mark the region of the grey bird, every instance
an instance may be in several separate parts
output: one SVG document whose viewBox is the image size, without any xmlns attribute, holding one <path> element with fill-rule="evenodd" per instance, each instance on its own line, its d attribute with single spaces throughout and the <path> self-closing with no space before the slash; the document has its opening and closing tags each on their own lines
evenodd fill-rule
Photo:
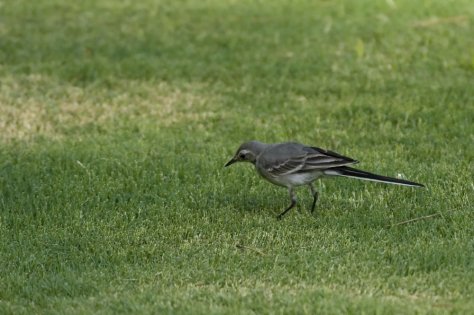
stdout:
<svg viewBox="0 0 474 315">
<path fill-rule="evenodd" d="M 308 185 L 313 197 L 313 201 L 311 209 L 311 213 L 313 213 L 318 199 L 318 193 L 312 184 L 317 178 L 328 176 L 340 176 L 385 183 L 416 187 L 424 187 L 424 185 L 406 180 L 379 175 L 353 168 L 348 166 L 358 163 L 358 161 L 335 152 L 294 142 L 288 142 L 272 144 L 268 144 L 256 141 L 249 141 L 241 145 L 232 159 L 224 165 L 226 167 L 238 162 L 249 162 L 255 165 L 256 171 L 265 179 L 276 185 L 282 186 L 287 188 L 290 196 L 291 204 L 281 213 L 276 217 L 280 219 L 297 204 L 294 188 L 303 185 Z"/>
</svg>

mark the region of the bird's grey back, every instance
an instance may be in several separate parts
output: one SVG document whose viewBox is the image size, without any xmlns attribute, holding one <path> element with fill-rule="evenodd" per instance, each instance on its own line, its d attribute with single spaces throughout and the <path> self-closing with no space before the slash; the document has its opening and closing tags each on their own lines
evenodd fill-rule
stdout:
<svg viewBox="0 0 474 315">
<path fill-rule="evenodd" d="M 313 156 L 313 158 L 317 159 L 316 163 L 335 163 L 327 166 L 334 166 L 357 163 L 357 161 L 351 158 L 344 156 L 332 151 L 326 150 L 316 147 L 311 147 L 295 142 L 285 142 L 283 143 L 279 143 L 267 145 L 266 149 L 257 157 L 257 164 L 266 169 L 268 168 L 272 168 L 292 160 L 296 160 L 303 159 L 307 156 Z"/>
<path fill-rule="evenodd" d="M 265 167 L 265 168 L 280 164 L 288 160 L 299 156 L 303 156 L 311 152 L 312 148 L 303 145 L 299 143 L 293 142 L 286 142 L 273 144 L 268 145 L 258 158 L 258 163 Z"/>
</svg>

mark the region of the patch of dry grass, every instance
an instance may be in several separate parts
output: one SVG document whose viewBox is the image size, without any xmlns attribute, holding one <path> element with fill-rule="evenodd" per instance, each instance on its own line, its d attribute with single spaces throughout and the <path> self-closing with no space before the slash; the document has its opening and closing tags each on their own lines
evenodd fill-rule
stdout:
<svg viewBox="0 0 474 315">
<path fill-rule="evenodd" d="M 159 127 L 166 127 L 180 123 L 204 121 L 217 115 L 212 109 L 213 104 L 217 104 L 216 97 L 204 92 L 205 86 L 189 84 L 181 89 L 164 82 L 122 81 L 111 89 L 91 88 L 83 88 L 60 82 L 43 75 L 27 75 L 29 76 L 3 78 L 0 85 L 0 141 L 7 142 L 14 140 L 27 140 L 39 135 L 55 139 L 61 137 L 66 129 L 79 127 L 112 124 L 117 121 L 132 120 L 152 123 Z"/>
</svg>

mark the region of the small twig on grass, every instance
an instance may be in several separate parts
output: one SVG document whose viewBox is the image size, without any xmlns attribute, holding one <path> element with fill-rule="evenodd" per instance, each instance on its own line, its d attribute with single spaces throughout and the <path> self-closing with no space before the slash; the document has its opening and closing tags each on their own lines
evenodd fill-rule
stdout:
<svg viewBox="0 0 474 315">
<path fill-rule="evenodd" d="M 78 160 L 76 160 L 76 163 L 82 168 L 83 168 L 89 177 L 91 176 L 89 169 L 80 161 Z"/>
<path fill-rule="evenodd" d="M 255 252 L 262 256 L 266 256 L 266 254 L 259 249 L 243 245 L 238 243 L 237 245 L 236 243 L 236 247 L 242 250 L 250 250 Z"/>
<path fill-rule="evenodd" d="M 414 222 L 431 218 L 439 216 L 443 216 L 442 215 L 441 213 L 435 213 L 433 214 L 416 218 L 411 219 L 393 224 L 392 225 L 388 225 L 387 228 L 391 228 L 392 227 L 406 224 Z"/>
<path fill-rule="evenodd" d="M 440 24 L 447 24 L 452 23 L 459 24 L 468 20 L 468 17 L 464 15 L 459 15 L 461 16 L 454 16 L 442 18 L 436 18 L 436 17 L 425 20 L 419 21 L 413 23 L 413 27 L 420 27 L 418 28 L 429 27 L 434 26 Z"/>
<path fill-rule="evenodd" d="M 81 161 L 77 160 L 76 159 L 76 163 L 82 168 L 86 170 L 87 170 L 87 168 Z"/>
</svg>

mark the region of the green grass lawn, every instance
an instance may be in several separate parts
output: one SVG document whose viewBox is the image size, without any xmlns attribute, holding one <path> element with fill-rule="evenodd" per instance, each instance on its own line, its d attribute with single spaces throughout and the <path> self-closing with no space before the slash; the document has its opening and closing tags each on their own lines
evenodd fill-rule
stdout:
<svg viewBox="0 0 474 315">
<path fill-rule="evenodd" d="M 471 0 L 391 1 L 292 1 L 276 0 L 102 1 L 19 0 L 0 2 L 0 314 L 291 314 L 351 313 L 356 314 L 453 314 L 474 312 L 474 4 Z M 328 179 L 318 183 L 321 195 L 315 217 L 307 213 L 312 200 L 306 188 L 298 190 L 299 206 L 279 222 L 274 217 L 288 205 L 287 191 L 261 180 L 249 164 L 222 168 L 241 142 L 254 139 L 269 142 L 293 140 L 330 149 L 359 160 L 362 169 L 424 183 L 426 190 L 343 179 Z M 427 219 L 399 223 L 429 215 Z"/>
</svg>

